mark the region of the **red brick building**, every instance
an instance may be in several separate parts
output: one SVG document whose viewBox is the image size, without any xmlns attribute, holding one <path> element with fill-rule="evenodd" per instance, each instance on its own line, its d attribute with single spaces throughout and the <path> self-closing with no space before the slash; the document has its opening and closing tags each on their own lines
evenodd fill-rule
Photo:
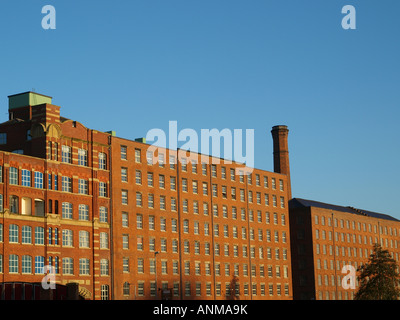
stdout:
<svg viewBox="0 0 400 320">
<path fill-rule="evenodd" d="M 290 209 L 290 229 L 292 249 L 293 291 L 295 300 L 352 300 L 358 287 L 357 278 L 354 279 L 355 289 L 350 288 L 350 282 L 345 282 L 343 287 L 342 282 L 350 273 L 351 266 L 355 270 L 364 263 L 368 261 L 369 256 L 372 252 L 374 243 L 377 243 L 390 252 L 391 256 L 398 262 L 400 251 L 400 221 L 390 216 L 370 211 L 318 202 L 316 201 L 295 198 L 289 201 Z"/>
<path fill-rule="evenodd" d="M 60 117 L 60 107 L 51 104 L 51 97 L 28 92 L 9 97 L 9 121 L 0 125 L 0 157 L 1 180 L 0 185 L 1 200 L 0 221 L 0 282 L 40 282 L 43 277 L 42 266 L 51 265 L 55 267 L 57 284 L 66 284 L 71 282 L 78 283 L 81 296 L 92 299 L 109 298 L 111 294 L 110 237 L 110 226 L 109 219 L 110 203 L 109 192 L 110 172 L 108 163 L 110 156 L 110 135 L 86 128 L 81 123 Z"/>
<path fill-rule="evenodd" d="M 164 297 L 175 299 L 292 299 L 288 201 L 290 197 L 289 166 L 287 143 L 288 129 L 284 126 L 273 127 L 275 172 L 246 168 L 242 165 L 195 153 L 189 160 L 186 153 L 167 150 L 158 154 L 158 162 L 149 163 L 148 144 L 119 138 L 112 133 L 106 133 L 86 128 L 80 123 L 60 116 L 60 107 L 52 105 L 50 97 L 30 92 L 9 96 L 9 121 L 0 125 L 0 155 L 1 175 L 0 188 L 2 204 L 0 216 L 0 282 L 40 282 L 43 277 L 41 267 L 48 264 L 56 267 L 58 284 L 78 283 L 82 295 L 91 299 L 152 299 Z M 239 167 L 244 173 L 239 175 L 234 170 Z"/>
<path fill-rule="evenodd" d="M 112 153 L 113 244 L 114 293 L 116 299 L 152 299 L 158 296 L 165 290 L 171 293 L 171 299 L 292 299 L 288 207 L 288 187 L 286 175 L 254 169 L 252 173 L 245 175 L 247 168 L 237 164 L 199 154 L 188 155 L 184 150 L 174 151 L 160 148 L 154 162 L 153 154 L 148 152 L 149 144 L 112 137 Z M 235 174 L 237 168 L 242 168 L 243 175 Z"/>
</svg>

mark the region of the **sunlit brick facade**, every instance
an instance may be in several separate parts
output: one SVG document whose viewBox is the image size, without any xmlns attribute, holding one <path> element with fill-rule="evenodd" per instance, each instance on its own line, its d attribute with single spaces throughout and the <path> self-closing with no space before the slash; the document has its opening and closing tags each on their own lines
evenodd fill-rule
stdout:
<svg viewBox="0 0 400 320">
<path fill-rule="evenodd" d="M 161 148 L 157 154 L 148 152 L 148 144 L 112 137 L 112 150 L 113 177 L 112 181 L 114 258 L 113 262 L 116 299 L 153 299 L 169 289 L 172 299 L 292 299 L 289 224 L 288 215 L 287 180 L 285 175 L 255 169 L 250 174 L 236 174 L 235 168 L 242 168 L 244 173 L 248 168 L 204 155 L 173 151 Z"/>
<path fill-rule="evenodd" d="M 90 299 L 98 299 L 111 297 L 111 268 L 109 211 L 110 207 L 109 189 L 110 173 L 108 164 L 110 145 L 109 134 L 103 133 L 88 129 L 78 122 L 60 117 L 59 107 L 51 104 L 51 98 L 31 93 L 10 96 L 9 114 L 10 120 L 0 125 L 0 150 L 0 163 L 1 175 L 0 188 L 2 204 L 0 212 L 0 282 L 41 282 L 43 275 L 41 268 L 45 265 L 52 265 L 56 272 L 55 282 L 63 285 L 71 282 L 78 283 L 81 296 Z M 36 106 L 34 100 L 40 100 L 41 104 Z"/>
<path fill-rule="evenodd" d="M 9 121 L 0 124 L 0 161 L 2 177 L 0 184 L 2 207 L 0 211 L 0 282 L 40 282 L 43 277 L 41 267 L 49 264 L 56 268 L 56 282 L 60 284 L 78 283 L 81 296 L 90 299 L 163 299 L 170 289 L 169 299 L 292 299 L 288 200 L 290 196 L 289 169 L 287 145 L 287 127 L 279 126 L 273 128 L 275 172 L 246 168 L 242 165 L 199 154 L 192 154 L 191 159 L 184 151 L 163 150 L 158 153 L 158 161 L 148 162 L 148 144 L 119 138 L 112 132 L 106 133 L 86 128 L 81 123 L 60 116 L 60 107 L 53 105 L 51 97 L 30 92 L 9 96 Z"/>
</svg>

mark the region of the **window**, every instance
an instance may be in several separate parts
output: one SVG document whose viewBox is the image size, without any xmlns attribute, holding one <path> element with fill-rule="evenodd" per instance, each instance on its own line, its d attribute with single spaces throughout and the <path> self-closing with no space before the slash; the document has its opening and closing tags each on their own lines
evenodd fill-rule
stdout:
<svg viewBox="0 0 400 320">
<path fill-rule="evenodd" d="M 100 249 L 107 249 L 109 248 L 108 233 L 104 232 L 101 232 L 100 235 Z"/>
<path fill-rule="evenodd" d="M 128 182 L 128 169 L 124 167 L 122 167 L 121 170 L 121 181 L 124 182 Z"/>
<path fill-rule="evenodd" d="M 9 243 L 18 243 L 19 241 L 19 229 L 18 225 L 11 224 L 9 227 Z"/>
<path fill-rule="evenodd" d="M 127 205 L 128 203 L 128 191 L 126 190 L 122 190 L 121 193 L 121 200 L 123 205 Z"/>
<path fill-rule="evenodd" d="M 89 209 L 88 205 L 80 204 L 79 205 L 79 220 L 88 221 L 89 219 Z"/>
<path fill-rule="evenodd" d="M 99 153 L 98 157 L 99 159 L 99 169 L 106 170 L 107 168 L 107 157 L 106 153 Z"/>
<path fill-rule="evenodd" d="M 82 149 L 78 149 L 78 165 L 85 166 L 89 165 L 88 164 L 87 159 L 87 150 Z"/>
<path fill-rule="evenodd" d="M 104 276 L 108 276 L 108 260 L 106 259 L 101 259 L 100 262 L 100 275 Z M 101 285 L 102 294 L 101 296 L 103 300 L 103 287 L 107 287 L 107 300 L 108 298 L 108 285 L 103 285 L 102 287 Z"/>
<path fill-rule="evenodd" d="M 84 258 L 80 258 L 79 261 L 79 274 L 82 275 L 89 275 L 89 259 Z"/>
<path fill-rule="evenodd" d="M 71 147 L 63 145 L 62 148 L 62 162 L 67 163 L 72 163 L 71 151 Z"/>
<path fill-rule="evenodd" d="M 67 192 L 72 192 L 72 179 L 70 177 L 62 176 L 62 191 Z"/>
<path fill-rule="evenodd" d="M 160 188 L 164 189 L 165 187 L 165 176 L 163 175 L 159 175 L 159 188 Z"/>
<path fill-rule="evenodd" d="M 48 174 L 48 183 L 47 188 L 51 190 L 52 188 L 52 174 L 50 174 L 52 173 Z M 50 212 L 51 214 L 51 211 Z"/>
<path fill-rule="evenodd" d="M 67 219 L 72 219 L 72 212 L 73 214 L 72 207 L 72 203 L 64 202 L 62 204 L 62 218 Z"/>
<path fill-rule="evenodd" d="M 62 231 L 62 244 L 63 246 L 67 246 L 72 247 L 73 245 L 73 234 L 72 230 L 64 229 Z"/>
<path fill-rule="evenodd" d="M 147 174 L 147 183 L 149 187 L 153 187 L 154 186 L 153 183 L 153 173 L 149 172 Z"/>
<path fill-rule="evenodd" d="M 107 197 L 107 183 L 105 182 L 99 182 L 99 196 L 102 197 Z"/>
<path fill-rule="evenodd" d="M 17 255 L 13 254 L 9 255 L 9 273 L 17 273 L 19 272 L 18 265 L 18 260 L 19 260 Z"/>
<path fill-rule="evenodd" d="M 27 255 L 23 255 L 25 256 L 22 256 L 22 273 L 23 273 L 27 274 L 32 273 L 32 257 Z"/>
<path fill-rule="evenodd" d="M 11 167 L 9 173 L 9 184 L 14 185 L 18 185 L 18 169 L 19 168 Z"/>
<path fill-rule="evenodd" d="M 0 144 L 3 145 L 7 143 L 7 133 L 0 133 Z"/>
<path fill-rule="evenodd" d="M 31 172 L 28 170 L 24 169 L 22 170 L 21 171 L 21 177 L 22 181 L 21 182 L 22 186 L 31 187 Z M 10 183 L 11 185 L 11 182 Z"/>
<path fill-rule="evenodd" d="M 153 152 L 148 150 L 146 153 L 147 164 L 149 165 L 153 165 Z"/>
<path fill-rule="evenodd" d="M 62 264 L 63 274 L 73 275 L 74 270 L 73 265 L 73 259 L 68 257 L 62 259 Z"/>
<path fill-rule="evenodd" d="M 40 227 L 35 227 L 35 244 L 38 245 L 43 245 L 44 243 L 44 228 Z"/>
<path fill-rule="evenodd" d="M 170 178 L 170 186 L 171 190 L 176 190 L 176 177 L 172 176 Z"/>
<path fill-rule="evenodd" d="M 101 300 L 109 300 L 109 286 L 107 285 L 102 285 L 101 288 Z"/>
<path fill-rule="evenodd" d="M 29 226 L 22 226 L 22 243 L 25 244 L 31 244 L 32 242 L 32 228 Z"/>
<path fill-rule="evenodd" d="M 81 194 L 88 194 L 88 180 L 83 179 L 79 179 L 78 182 L 78 193 Z M 35 185 L 36 183 L 36 177 L 35 179 Z M 36 176 L 36 171 L 35 174 Z"/>
<path fill-rule="evenodd" d="M 140 192 L 136 192 L 136 206 L 141 207 L 142 205 L 142 194 Z"/>
<path fill-rule="evenodd" d="M 100 222 L 106 222 L 107 224 L 108 220 L 108 209 L 106 207 L 102 206 L 99 209 L 100 213 L 99 211 Z"/>
<path fill-rule="evenodd" d="M 141 185 L 142 183 L 142 177 L 141 172 L 140 170 L 136 170 L 135 173 L 135 183 Z"/>
<path fill-rule="evenodd" d="M 125 146 L 121 146 L 120 150 L 121 156 L 121 160 L 127 160 L 127 147 Z"/>
<path fill-rule="evenodd" d="M 141 150 L 139 149 L 135 149 L 135 162 L 137 163 L 141 163 Z"/>
</svg>

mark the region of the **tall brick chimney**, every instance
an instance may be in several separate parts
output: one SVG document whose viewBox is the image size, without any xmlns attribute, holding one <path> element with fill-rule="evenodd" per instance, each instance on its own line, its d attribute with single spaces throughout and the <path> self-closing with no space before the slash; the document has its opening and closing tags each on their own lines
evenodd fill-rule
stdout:
<svg viewBox="0 0 400 320">
<path fill-rule="evenodd" d="M 279 125 L 273 127 L 271 131 L 273 139 L 273 145 L 274 167 L 274 172 L 283 174 L 287 175 L 288 191 L 289 201 L 292 197 L 291 191 L 290 170 L 289 160 L 288 139 L 288 135 L 289 131 L 286 125 Z"/>
</svg>

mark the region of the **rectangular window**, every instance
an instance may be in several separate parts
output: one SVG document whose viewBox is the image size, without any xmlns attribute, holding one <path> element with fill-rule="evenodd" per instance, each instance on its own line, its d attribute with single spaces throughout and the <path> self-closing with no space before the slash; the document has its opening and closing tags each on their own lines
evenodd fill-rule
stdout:
<svg viewBox="0 0 400 320">
<path fill-rule="evenodd" d="M 34 182 L 34 187 L 36 188 L 43 189 L 43 173 L 41 172 L 35 171 L 34 174 L 35 181 Z"/>
<path fill-rule="evenodd" d="M 102 206 L 99 209 L 100 213 L 99 211 L 100 222 L 106 222 L 107 224 L 108 220 L 108 209 L 106 207 Z"/>
<path fill-rule="evenodd" d="M 18 169 L 19 168 L 11 167 L 9 173 L 9 184 L 14 185 L 18 185 Z"/>
<path fill-rule="evenodd" d="M 7 143 L 7 133 L 0 133 L 0 145 L 8 144 Z"/>
<path fill-rule="evenodd" d="M 139 149 L 135 149 L 135 162 L 137 163 L 141 163 L 141 150 Z"/>
<path fill-rule="evenodd" d="M 62 269 L 63 274 L 66 274 L 73 275 L 74 270 L 73 269 L 73 259 L 71 258 L 63 258 L 62 261 Z"/>
<path fill-rule="evenodd" d="M 79 179 L 78 182 L 78 193 L 81 194 L 86 194 L 87 196 L 88 192 L 88 180 L 83 179 Z M 36 172 L 35 173 L 36 175 Z M 36 180 L 35 181 L 36 183 Z"/>
<path fill-rule="evenodd" d="M 62 218 L 67 219 L 72 219 L 72 203 L 64 202 L 62 204 Z"/>
<path fill-rule="evenodd" d="M 99 196 L 102 197 L 107 197 L 107 183 L 105 182 L 99 182 Z"/>
<path fill-rule="evenodd" d="M 82 275 L 89 275 L 89 259 L 84 258 L 80 258 L 79 261 L 79 274 Z"/>
<path fill-rule="evenodd" d="M 38 245 L 43 245 L 44 243 L 44 228 L 40 227 L 35 227 L 35 244 Z"/>
<path fill-rule="evenodd" d="M 72 163 L 71 151 L 71 147 L 63 145 L 62 148 L 62 162 L 67 163 Z"/>
<path fill-rule="evenodd" d="M 125 146 L 121 146 L 120 151 L 121 156 L 121 160 L 127 160 L 127 147 Z"/>
<path fill-rule="evenodd" d="M 121 181 L 124 182 L 128 182 L 128 169 L 124 167 L 122 167 L 121 170 Z"/>
<path fill-rule="evenodd" d="M 28 170 L 23 169 L 22 171 L 21 169 L 21 184 L 22 186 L 31 187 L 31 172 Z"/>
<path fill-rule="evenodd" d="M 107 155 L 104 153 L 99 153 L 98 157 L 99 159 L 99 169 L 106 170 L 107 168 Z"/>
<path fill-rule="evenodd" d="M 19 241 L 19 229 L 18 225 L 11 224 L 9 227 L 9 243 L 18 243 Z"/>
<path fill-rule="evenodd" d="M 80 204 L 79 205 L 79 220 L 86 221 L 90 220 L 89 219 L 89 209 L 88 205 Z"/>
<path fill-rule="evenodd" d="M 72 178 L 64 176 L 62 176 L 62 191 L 65 192 L 72 192 Z"/>
<path fill-rule="evenodd" d="M 82 149 L 78 149 L 78 165 L 85 166 L 89 165 L 88 164 L 87 159 L 87 150 Z"/>
<path fill-rule="evenodd" d="M 126 190 L 122 190 L 121 193 L 121 201 L 123 205 L 127 205 L 128 203 L 128 191 Z"/>
<path fill-rule="evenodd" d="M 73 245 L 73 232 L 72 230 L 64 229 L 62 231 L 62 244 L 63 246 L 67 246 L 72 247 Z"/>
</svg>

